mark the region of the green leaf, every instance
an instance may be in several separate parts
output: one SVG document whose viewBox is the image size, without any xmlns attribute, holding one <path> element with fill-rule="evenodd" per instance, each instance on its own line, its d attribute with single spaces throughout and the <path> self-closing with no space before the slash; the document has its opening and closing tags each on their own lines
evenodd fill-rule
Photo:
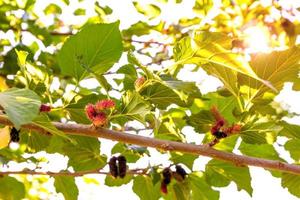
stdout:
<svg viewBox="0 0 300 200">
<path fill-rule="evenodd" d="M 174 141 L 183 142 L 184 140 L 183 133 L 182 135 L 180 131 L 176 126 L 176 124 L 172 121 L 174 120 L 170 120 L 160 123 L 160 124 L 158 128 L 154 133 L 155 138 L 165 140 L 170 140 Z"/>
<path fill-rule="evenodd" d="M 300 139 L 300 127 L 299 125 L 291 124 L 288 123 L 284 121 L 281 121 L 277 124 L 279 125 L 283 127 L 283 128 L 279 133 L 279 135 L 283 135 L 288 137 L 291 138 Z"/>
<path fill-rule="evenodd" d="M 22 131 L 21 133 L 20 142 L 18 143 L 23 144 L 27 145 L 26 146 L 26 151 L 32 153 L 33 153 L 46 149 L 50 142 L 52 138 L 48 135 L 44 135 L 33 131 L 25 132 Z"/>
<path fill-rule="evenodd" d="M 132 190 L 138 195 L 141 200 L 155 200 L 159 199 L 160 196 L 158 191 L 156 191 L 154 186 L 153 185 L 151 178 L 147 176 L 137 176 L 134 178 Z"/>
<path fill-rule="evenodd" d="M 76 98 L 76 100 L 67 105 L 64 109 L 67 111 L 71 119 L 78 123 L 87 124 L 91 124 L 91 123 L 90 119 L 89 121 L 85 113 L 85 106 L 89 103 L 94 103 L 102 97 L 95 94 L 89 94 L 91 95 L 84 96 L 81 98 L 80 99 Z"/>
<path fill-rule="evenodd" d="M 65 144 L 63 148 L 64 154 L 68 156 L 69 158 L 68 165 L 73 167 L 75 171 L 79 171 L 92 170 L 101 169 L 106 165 L 106 161 L 107 157 L 104 155 L 100 155 L 100 143 L 98 139 L 94 138 L 87 137 L 81 136 L 72 136 L 72 140 L 73 138 L 75 140 L 77 144 L 67 143 Z"/>
<path fill-rule="evenodd" d="M 149 34 L 152 30 L 158 31 L 162 31 L 165 23 L 161 22 L 160 22 L 156 25 L 149 25 L 148 23 L 140 21 L 139 21 L 136 23 L 131 25 L 130 28 L 127 29 L 122 31 L 122 35 L 127 37 L 131 37 L 133 35 L 140 36 Z"/>
<path fill-rule="evenodd" d="M 16 48 L 15 51 L 17 55 L 18 61 L 18 65 L 22 68 L 24 68 L 26 64 L 26 60 L 28 55 L 28 52 L 24 51 L 20 51 L 22 50 L 18 51 Z"/>
<path fill-rule="evenodd" d="M 188 175 L 188 179 L 190 183 L 190 185 L 192 192 L 192 199 L 211 200 L 218 200 L 219 198 L 219 191 L 213 190 L 210 185 L 208 185 L 202 172 L 194 172 Z"/>
<path fill-rule="evenodd" d="M 300 198 L 300 177 L 299 175 L 284 173 L 282 175 L 282 180 L 281 184 L 283 188 L 287 188 L 290 193 Z"/>
<path fill-rule="evenodd" d="M 298 83 L 298 74 L 300 66 L 299 62 L 300 60 L 300 48 L 296 47 L 283 51 L 275 51 L 271 53 L 267 54 L 263 54 L 261 53 L 254 55 L 250 63 L 251 66 L 255 73 L 261 78 L 270 82 L 278 91 L 282 89 L 285 82 L 293 82 Z M 254 79 L 240 75 L 239 78 L 239 83 L 247 85 L 257 90 L 255 92 L 251 92 L 252 99 L 259 96 L 263 95 L 268 88 L 266 86 Z"/>
<path fill-rule="evenodd" d="M 54 126 L 49 118 L 45 113 L 42 113 L 36 117 L 31 123 L 37 126 L 54 135 L 57 135 L 63 138 L 67 139 L 72 142 L 73 142 L 71 138 L 67 136 L 64 132 L 59 130 Z"/>
<path fill-rule="evenodd" d="M 263 158 L 273 160 L 282 160 L 279 156 L 275 149 L 274 149 L 273 145 L 267 144 L 259 144 L 261 145 L 253 144 L 248 144 L 244 142 L 241 142 L 239 149 L 244 155 L 246 155 L 259 158 Z"/>
<path fill-rule="evenodd" d="M 15 46 L 14 48 L 7 52 L 3 59 L 4 63 L 2 68 L 0 68 L 1 75 L 2 74 L 6 74 L 4 75 L 12 74 L 16 74 L 19 69 L 18 58 L 16 51 L 17 48 L 20 52 L 22 50 L 30 53 L 28 54 L 27 59 L 28 60 L 33 61 L 33 52 L 26 46 L 20 44 L 20 45 Z"/>
<path fill-rule="evenodd" d="M 213 124 L 214 124 L 215 120 L 211 112 L 207 110 L 201 110 L 200 112 L 196 114 L 192 114 L 191 116 L 187 117 L 187 123 L 194 128 L 195 131 L 199 133 L 205 133 L 209 131 Z"/>
<path fill-rule="evenodd" d="M 1 184 L 0 191 L 0 199 L 5 200 L 17 200 L 25 198 L 25 188 L 23 184 L 16 179 L 12 177 L 8 176 L 3 176 L 5 177 L 0 177 L 0 186 Z"/>
<path fill-rule="evenodd" d="M 237 86 L 237 73 L 229 68 L 217 66 L 217 65 L 212 63 L 208 63 L 206 64 L 201 66 L 208 74 L 216 77 L 225 85 L 223 86 L 229 90 L 233 95 L 237 97 L 239 94 L 239 90 Z"/>
<path fill-rule="evenodd" d="M 196 155 L 189 154 L 185 154 L 180 152 L 170 152 L 171 156 L 170 160 L 175 164 L 177 164 L 181 163 L 187 166 L 187 167 L 191 169 L 193 168 L 193 164 L 195 159 L 199 157 Z"/>
<path fill-rule="evenodd" d="M 114 63 L 118 61 L 121 55 L 122 51 L 122 44 L 121 35 L 118 28 L 119 23 L 117 21 L 116 23 L 106 24 L 95 24 L 84 27 L 80 32 L 70 37 L 64 44 L 58 55 L 58 61 L 63 75 L 74 77 L 79 81 L 88 76 L 92 74 L 102 74 L 111 68 Z"/>
<path fill-rule="evenodd" d="M 267 121 L 269 120 L 255 118 L 253 121 L 255 121 L 255 123 L 248 123 L 243 126 L 239 135 L 241 136 L 244 142 L 251 144 L 261 144 L 268 143 L 270 144 L 274 142 L 276 136 L 281 129 L 281 127 L 277 125 L 272 122 Z"/>
<path fill-rule="evenodd" d="M 44 12 L 46 15 L 51 14 L 61 14 L 62 12 L 61 8 L 57 5 L 52 3 L 48 5 L 44 10 Z"/>
<path fill-rule="evenodd" d="M 186 179 L 185 181 L 182 182 L 172 181 L 171 182 L 168 186 L 168 194 L 166 195 L 164 195 L 164 199 L 169 200 L 186 200 L 190 199 L 191 194 L 190 190 L 190 186 Z"/>
<path fill-rule="evenodd" d="M 86 10 L 81 8 L 79 8 L 74 11 L 74 15 L 85 15 L 86 14 Z"/>
<path fill-rule="evenodd" d="M 0 93 L 0 104 L 4 109 L 10 121 L 12 121 L 14 125 L 17 129 L 19 129 L 21 125 L 29 123 L 38 115 L 40 106 L 41 104 L 40 99 L 38 95 L 32 91 L 27 89 L 21 89 L 14 88 L 10 89 Z"/>
<path fill-rule="evenodd" d="M 117 72 L 117 73 L 124 74 L 125 76 L 122 80 L 123 86 L 125 91 L 126 90 L 135 90 L 135 86 L 134 84 L 137 78 L 137 73 L 135 68 L 134 65 L 130 64 L 129 64 L 122 66 Z"/>
<path fill-rule="evenodd" d="M 56 176 L 54 179 L 54 185 L 57 193 L 61 193 L 63 194 L 65 199 L 68 200 L 77 200 L 79 192 L 77 187 L 75 183 L 75 178 L 70 176 Z"/>
<path fill-rule="evenodd" d="M 133 176 L 131 175 L 127 175 L 123 178 L 115 178 L 110 175 L 107 175 L 105 179 L 105 185 L 112 187 L 116 186 L 118 187 L 129 183 L 133 178 Z"/>
<path fill-rule="evenodd" d="M 146 16 L 150 19 L 157 17 L 161 12 L 160 8 L 158 6 L 151 4 L 143 4 L 136 1 L 134 1 L 133 4 L 138 12 Z"/>
<path fill-rule="evenodd" d="M 300 139 L 292 139 L 288 141 L 287 141 L 284 146 L 287 151 L 289 151 L 290 154 L 293 159 L 297 162 L 299 162 L 300 158 Z"/>
<path fill-rule="evenodd" d="M 95 74 L 95 77 L 99 83 L 105 90 L 107 92 L 111 90 L 112 88 L 113 87 L 109 84 L 104 75 Z"/>
<path fill-rule="evenodd" d="M 133 91 L 128 91 L 123 95 L 122 100 L 121 112 L 119 115 L 111 116 L 114 117 L 121 117 L 123 116 L 131 119 L 141 121 L 139 122 L 144 123 L 144 119 L 147 113 L 149 112 L 150 108 L 149 103 L 144 100 L 143 99 L 137 92 Z"/>
<path fill-rule="evenodd" d="M 213 93 L 209 93 L 204 96 L 203 95 L 204 102 L 203 100 L 204 105 L 203 109 L 209 110 L 214 106 L 216 106 L 218 110 L 221 114 L 226 120 L 229 124 L 238 122 L 237 121 L 237 120 L 233 113 L 236 109 L 239 109 L 238 103 L 236 98 L 233 96 L 225 97 L 218 94 L 215 92 L 211 92 Z"/>
<path fill-rule="evenodd" d="M 141 158 L 144 154 L 148 154 L 147 148 L 142 147 L 138 146 L 130 146 L 122 143 L 118 143 L 112 148 L 111 153 L 112 154 L 114 154 L 119 153 L 126 157 L 127 163 L 134 163 Z"/>
<path fill-rule="evenodd" d="M 185 106 L 185 103 L 177 93 L 168 86 L 164 84 L 161 82 L 155 82 L 152 84 L 148 85 L 148 86 L 141 89 L 140 94 L 145 97 L 158 107 L 160 109 L 164 109 L 173 103 L 181 106 Z"/>
<path fill-rule="evenodd" d="M 221 187 L 227 186 L 233 180 L 236 184 L 239 192 L 242 188 L 243 189 L 248 192 L 249 195 L 252 195 L 251 178 L 250 173 L 248 167 L 237 167 L 230 163 L 213 159 L 213 160 L 209 161 L 207 165 L 206 166 L 206 174 L 207 180 L 212 186 Z"/>
<path fill-rule="evenodd" d="M 55 135 L 51 136 L 51 139 L 49 144 L 46 150 L 47 153 L 58 153 L 63 154 L 64 150 L 63 152 L 63 146 L 65 145 L 66 141 L 65 139 L 59 136 Z"/>
<path fill-rule="evenodd" d="M 194 82 L 186 82 L 179 80 L 173 78 L 169 76 L 161 76 L 162 82 L 162 83 L 170 88 L 178 94 L 183 101 L 187 102 L 189 97 L 190 98 L 201 97 L 201 94 L 199 89 Z"/>
<path fill-rule="evenodd" d="M 222 68 L 227 68 L 232 70 L 246 75 L 252 77 L 257 80 L 262 81 L 255 73 L 251 68 L 246 60 L 241 56 L 237 54 L 233 53 L 225 48 L 228 48 L 227 39 L 225 44 L 221 39 L 215 41 L 213 39 L 217 38 L 214 33 L 204 32 L 199 32 L 195 34 L 193 41 L 191 38 L 183 38 L 184 41 L 179 43 L 174 50 L 174 57 L 176 62 L 175 65 L 182 64 L 198 64 L 196 65 L 210 64 L 210 67 L 220 68 L 224 71 Z M 179 52 L 185 52 L 178 55 L 175 55 Z"/>
<path fill-rule="evenodd" d="M 193 11 L 197 13 L 197 14 L 206 15 L 213 6 L 214 2 L 213 0 L 196 0 L 195 3 L 194 8 L 193 6 Z"/>
</svg>

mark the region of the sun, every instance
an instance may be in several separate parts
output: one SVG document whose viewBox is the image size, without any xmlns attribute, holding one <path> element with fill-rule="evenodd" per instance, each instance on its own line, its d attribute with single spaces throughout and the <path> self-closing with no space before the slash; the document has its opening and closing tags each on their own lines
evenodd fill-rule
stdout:
<svg viewBox="0 0 300 200">
<path fill-rule="evenodd" d="M 268 27 L 258 26 L 253 26 L 248 28 L 243 31 L 245 39 L 245 43 L 247 47 L 246 50 L 249 53 L 263 52 L 267 52 L 270 51 L 270 38 L 271 36 L 267 28 Z"/>
</svg>

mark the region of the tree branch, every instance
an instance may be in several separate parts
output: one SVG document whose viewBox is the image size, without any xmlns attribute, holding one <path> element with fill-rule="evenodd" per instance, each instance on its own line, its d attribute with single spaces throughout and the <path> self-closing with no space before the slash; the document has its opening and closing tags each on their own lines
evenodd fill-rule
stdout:
<svg viewBox="0 0 300 200">
<path fill-rule="evenodd" d="M 31 170 L 26 170 L 22 171 L 0 171 L 0 176 L 3 175 L 9 175 L 16 174 L 21 175 L 19 174 L 28 175 L 39 175 L 58 176 L 71 176 L 75 177 L 82 176 L 90 174 L 98 174 L 103 175 L 107 175 L 111 174 L 109 172 L 101 171 L 89 171 L 71 172 L 66 171 L 62 172 L 52 172 L 48 171 L 46 172 L 42 172 Z M 139 172 L 135 170 L 130 170 L 125 173 L 127 174 L 132 174 L 147 175 L 147 173 L 143 171 Z"/>
<path fill-rule="evenodd" d="M 241 155 L 237 155 L 232 153 L 220 151 L 214 149 L 208 145 L 197 145 L 178 142 L 157 139 L 136 135 L 126 133 L 102 128 L 93 129 L 90 125 L 74 124 L 68 124 L 53 122 L 53 125 L 58 129 L 68 134 L 73 135 L 78 135 L 99 138 L 103 138 L 107 139 L 146 147 L 150 147 L 167 151 L 177 151 L 190 154 L 199 155 L 205 156 L 221 160 L 231 162 L 238 166 L 255 166 L 264 168 L 272 170 L 277 170 L 290 173 L 296 174 L 300 174 L 300 166 L 298 165 L 290 164 L 278 161 L 264 159 Z M 48 132 L 39 127 L 33 124 L 28 124 L 21 127 L 27 129 L 35 130 L 42 133 L 46 133 Z M 7 125 L 13 125 L 9 120 L 2 116 L 0 116 L 0 123 Z"/>
</svg>

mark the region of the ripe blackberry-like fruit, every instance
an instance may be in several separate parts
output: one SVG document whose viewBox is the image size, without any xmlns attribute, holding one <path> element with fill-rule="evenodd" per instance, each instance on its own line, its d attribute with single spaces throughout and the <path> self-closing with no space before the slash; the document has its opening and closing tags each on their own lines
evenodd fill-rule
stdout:
<svg viewBox="0 0 300 200">
<path fill-rule="evenodd" d="M 117 159 L 115 156 L 110 159 L 108 165 L 109 163 L 109 169 L 110 173 L 113 177 L 117 178 L 118 174 Z"/>
<path fill-rule="evenodd" d="M 165 184 L 169 184 L 171 182 L 172 172 L 170 169 L 171 168 L 165 168 L 162 173 L 163 177 L 163 181 Z"/>
<path fill-rule="evenodd" d="M 215 131 L 217 132 L 213 132 L 213 134 L 217 139 L 226 138 L 227 136 L 227 134 L 225 132 L 221 131 Z"/>
<path fill-rule="evenodd" d="M 119 174 L 120 178 L 124 178 L 126 175 L 127 168 L 126 163 L 126 159 L 125 157 L 121 155 L 121 156 L 118 157 L 118 164 Z"/>
<path fill-rule="evenodd" d="M 168 192 L 167 187 L 167 183 L 166 185 L 163 181 L 161 184 L 161 187 L 160 188 L 162 193 L 167 194 Z"/>
<path fill-rule="evenodd" d="M 50 112 L 51 110 L 51 106 L 44 104 L 43 103 L 40 107 L 40 112 Z"/>
<path fill-rule="evenodd" d="M 161 184 L 161 188 L 160 188 L 162 193 L 166 194 L 168 193 L 167 189 L 167 185 L 171 182 L 172 174 L 172 172 L 169 167 L 167 168 L 165 168 L 162 172 L 163 178 Z"/>
<path fill-rule="evenodd" d="M 11 141 L 14 142 L 19 142 L 20 139 L 19 134 L 20 130 L 19 132 L 15 127 L 13 127 L 10 132 Z"/>
<path fill-rule="evenodd" d="M 175 167 L 176 169 L 176 173 L 175 171 L 176 176 L 173 176 L 177 179 L 175 180 L 182 181 L 185 179 L 185 178 L 187 174 L 185 170 L 179 165 L 176 165 Z"/>
</svg>

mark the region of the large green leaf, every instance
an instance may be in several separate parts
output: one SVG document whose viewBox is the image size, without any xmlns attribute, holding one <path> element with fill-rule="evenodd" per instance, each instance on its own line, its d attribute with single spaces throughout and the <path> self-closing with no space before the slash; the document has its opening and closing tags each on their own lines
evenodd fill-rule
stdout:
<svg viewBox="0 0 300 200">
<path fill-rule="evenodd" d="M 287 188 L 290 193 L 300 198 L 300 177 L 299 175 L 284 173 L 282 175 L 282 181 L 281 183 L 282 187 Z"/>
<path fill-rule="evenodd" d="M 190 174 L 189 174 L 188 178 L 192 192 L 192 199 L 207 200 L 218 200 L 219 198 L 219 191 L 213 190 L 210 185 L 208 185 L 202 172 L 194 172 Z"/>
<path fill-rule="evenodd" d="M 56 192 L 59 193 L 59 192 L 63 194 L 65 199 L 66 200 L 77 200 L 77 199 L 79 192 L 77 187 L 75 183 L 75 178 L 70 176 L 56 176 L 55 178 L 54 185 L 56 189 Z"/>
<path fill-rule="evenodd" d="M 29 123 L 38 115 L 40 106 L 41 104 L 39 96 L 32 91 L 27 89 L 21 89 L 14 88 L 10 89 L 0 93 L 0 104 L 4 109 L 8 117 L 13 123 L 16 128 L 19 129 L 21 125 Z"/>
<path fill-rule="evenodd" d="M 68 165 L 73 167 L 75 171 L 79 171 L 92 170 L 101 169 L 106 165 L 106 161 L 107 157 L 104 155 L 100 155 L 100 143 L 98 139 L 94 138 L 87 137 L 81 136 L 72 136 L 72 137 L 76 142 L 77 144 L 68 143 L 67 142 L 63 148 L 64 154 L 66 154 L 69 158 Z"/>
<path fill-rule="evenodd" d="M 117 21 L 116 23 L 106 24 L 95 24 L 87 26 L 75 35 L 70 37 L 64 44 L 58 55 L 58 59 L 62 74 L 69 76 L 75 77 L 78 81 L 82 79 L 91 74 L 102 74 L 112 67 L 113 64 L 118 61 L 121 55 L 122 51 L 122 41 L 120 33 L 118 27 L 119 23 Z"/>
<path fill-rule="evenodd" d="M 254 55 L 250 63 L 251 66 L 255 73 L 261 78 L 270 82 L 278 91 L 282 89 L 284 82 L 294 82 L 295 84 L 299 84 L 298 74 L 300 66 L 299 62 L 300 60 L 300 48 L 296 47 L 292 48 L 284 51 L 275 51 L 271 53 L 267 54 L 258 54 Z M 243 75 L 239 75 L 239 83 L 247 85 L 257 90 L 255 92 L 251 92 L 252 99 L 255 97 L 260 96 L 267 90 L 266 86 L 254 79 L 247 77 Z"/>
<path fill-rule="evenodd" d="M 213 159 L 213 160 L 209 161 L 207 165 L 206 166 L 206 175 L 208 183 L 209 183 L 213 186 L 219 187 L 223 187 L 229 185 L 230 182 L 233 181 L 235 182 L 239 191 L 243 189 L 249 193 L 251 196 L 253 190 L 251 186 L 251 178 L 250 173 L 248 167 L 238 167 L 230 163 Z"/>
<path fill-rule="evenodd" d="M 132 190 L 138 195 L 141 200 L 155 200 L 159 199 L 160 196 L 159 193 L 155 188 L 150 177 L 146 176 L 137 176 L 134 178 Z"/>
<path fill-rule="evenodd" d="M 16 200 L 23 199 L 25 196 L 25 188 L 23 184 L 15 179 L 15 178 L 8 176 L 3 176 L 5 177 L 0 177 L 0 186 L 1 184 L 0 191 L 0 199 L 5 200 Z"/>
<path fill-rule="evenodd" d="M 174 57 L 176 62 L 175 65 L 182 64 L 198 64 L 196 65 L 211 64 L 207 67 L 212 67 L 219 72 L 214 75 L 220 75 L 222 80 L 231 80 L 223 77 L 229 75 L 227 74 L 222 74 L 223 68 L 227 68 L 254 78 L 254 79 L 262 81 L 255 73 L 251 68 L 248 63 L 241 55 L 230 52 L 227 48 L 228 48 L 228 40 L 226 36 L 224 36 L 225 40 L 220 39 L 220 35 L 216 36 L 215 33 L 203 32 L 197 32 L 192 40 L 190 37 L 183 38 L 175 47 L 174 52 Z M 226 83 L 226 85 L 230 85 L 230 89 L 237 90 L 231 81 L 230 83 Z M 215 38 L 219 38 L 216 41 Z"/>
</svg>

